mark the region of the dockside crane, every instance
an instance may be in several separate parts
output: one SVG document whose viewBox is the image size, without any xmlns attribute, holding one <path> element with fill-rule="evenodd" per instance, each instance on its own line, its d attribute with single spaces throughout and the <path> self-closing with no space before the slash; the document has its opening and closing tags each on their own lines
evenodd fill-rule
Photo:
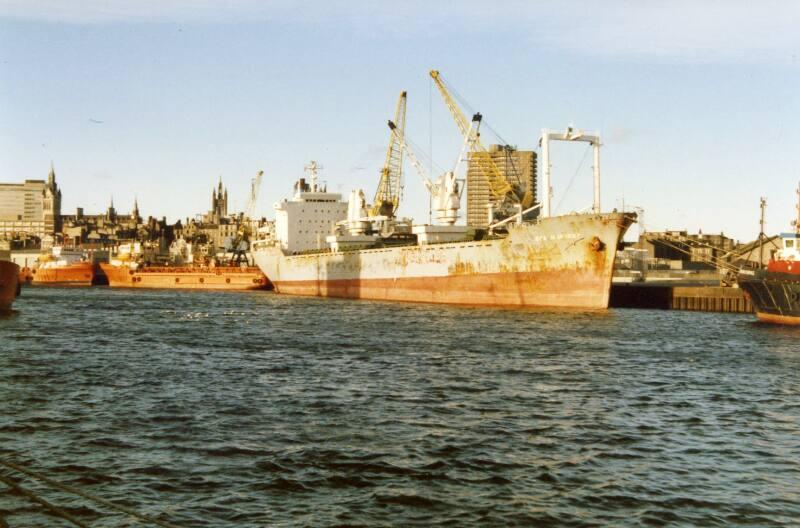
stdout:
<svg viewBox="0 0 800 528">
<path fill-rule="evenodd" d="M 251 184 L 247 202 L 244 211 L 238 220 L 237 232 L 235 237 L 230 243 L 230 249 L 233 255 L 231 261 L 237 265 L 243 261 L 247 262 L 247 252 L 250 246 L 250 240 L 252 233 L 251 225 L 255 212 L 255 208 L 264 172 L 265 171 L 259 170 L 255 178 L 251 179 Z"/>
<path fill-rule="evenodd" d="M 417 158 L 413 150 L 406 142 L 404 132 L 390 120 L 388 125 L 399 146 L 405 151 L 409 162 L 413 165 L 433 199 L 432 205 L 438 221 L 444 225 L 452 225 L 456 222 L 460 205 L 460 194 L 458 182 L 454 171 L 448 171 L 442 174 L 434 183 L 423 166 Z"/>
<path fill-rule="evenodd" d="M 472 126 L 463 112 L 456 103 L 440 74 L 438 70 L 431 70 L 430 75 L 436 85 L 462 136 L 470 143 L 470 161 L 486 179 L 495 210 L 501 208 L 504 204 L 515 205 L 520 205 L 524 208 L 530 207 L 534 201 L 534 197 L 528 188 L 522 196 L 521 190 L 511 185 L 499 170 L 491 155 L 481 142 L 479 129 L 482 118 L 480 112 L 473 115 Z"/>
<path fill-rule="evenodd" d="M 370 216 L 385 216 L 390 218 L 394 217 L 399 206 L 402 192 L 402 170 L 404 149 L 396 134 L 391 134 L 384 165 L 381 171 L 380 179 L 372 206 L 370 210 Z M 407 95 L 406 91 L 402 91 L 397 102 L 394 120 L 395 125 L 401 129 L 405 130 L 406 112 L 406 103 Z"/>
</svg>

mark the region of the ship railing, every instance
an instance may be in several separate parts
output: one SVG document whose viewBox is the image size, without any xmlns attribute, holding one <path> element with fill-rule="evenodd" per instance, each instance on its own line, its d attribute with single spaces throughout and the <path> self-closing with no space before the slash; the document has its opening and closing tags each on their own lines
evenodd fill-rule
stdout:
<svg viewBox="0 0 800 528">
<path fill-rule="evenodd" d="M 521 204 L 517 213 L 507 218 L 493 224 L 488 227 L 490 233 L 495 229 L 512 221 L 516 221 L 517 224 L 521 224 L 523 221 L 524 215 L 538 209 L 542 207 L 542 203 L 540 203 L 522 211 Z"/>
</svg>

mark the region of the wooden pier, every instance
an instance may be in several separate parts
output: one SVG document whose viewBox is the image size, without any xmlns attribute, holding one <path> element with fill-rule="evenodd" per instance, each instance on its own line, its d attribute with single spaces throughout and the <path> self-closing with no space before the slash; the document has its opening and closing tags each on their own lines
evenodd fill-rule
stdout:
<svg viewBox="0 0 800 528">
<path fill-rule="evenodd" d="M 753 313 L 753 307 L 740 288 L 713 286 L 685 286 L 658 284 L 636 283 L 634 284 L 614 284 L 611 289 L 610 306 L 620 308 L 641 308 L 714 312 Z"/>
</svg>

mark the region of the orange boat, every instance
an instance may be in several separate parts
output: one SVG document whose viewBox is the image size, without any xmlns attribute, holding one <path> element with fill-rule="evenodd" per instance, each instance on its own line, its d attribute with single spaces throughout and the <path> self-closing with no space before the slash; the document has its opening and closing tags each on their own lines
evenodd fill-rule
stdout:
<svg viewBox="0 0 800 528">
<path fill-rule="evenodd" d="M 0 260 L 0 311 L 10 310 L 13 302 L 20 293 L 19 276 L 20 271 L 18 265 L 10 261 Z"/>
<path fill-rule="evenodd" d="M 110 287 L 145 288 L 222 290 L 250 290 L 271 289 L 272 285 L 265 275 L 256 267 L 169 267 L 163 266 L 133 267 L 125 264 L 119 265 L 101 263 L 100 268 L 107 277 Z"/>
<path fill-rule="evenodd" d="M 88 260 L 85 253 L 79 250 L 71 250 L 55 245 L 51 250 L 39 256 L 36 264 L 31 272 L 33 276 L 29 284 L 38 285 L 61 286 L 89 286 L 103 283 L 103 277 L 97 265 Z"/>
<path fill-rule="evenodd" d="M 90 262 L 83 261 L 60 265 L 53 263 L 46 263 L 34 269 L 32 283 L 34 285 L 73 286 L 91 286 L 96 279 L 97 269 L 97 265 Z"/>
</svg>

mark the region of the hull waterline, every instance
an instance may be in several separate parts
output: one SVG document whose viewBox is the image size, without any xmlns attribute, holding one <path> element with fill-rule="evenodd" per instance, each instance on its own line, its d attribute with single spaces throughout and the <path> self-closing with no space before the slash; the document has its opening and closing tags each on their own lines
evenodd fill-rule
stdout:
<svg viewBox="0 0 800 528">
<path fill-rule="evenodd" d="M 767 323 L 787 325 L 800 325 L 800 274 L 795 272 L 773 271 L 765 270 L 756 272 L 751 276 L 739 277 L 739 286 L 749 298 L 754 308 L 758 320 Z"/>
</svg>

